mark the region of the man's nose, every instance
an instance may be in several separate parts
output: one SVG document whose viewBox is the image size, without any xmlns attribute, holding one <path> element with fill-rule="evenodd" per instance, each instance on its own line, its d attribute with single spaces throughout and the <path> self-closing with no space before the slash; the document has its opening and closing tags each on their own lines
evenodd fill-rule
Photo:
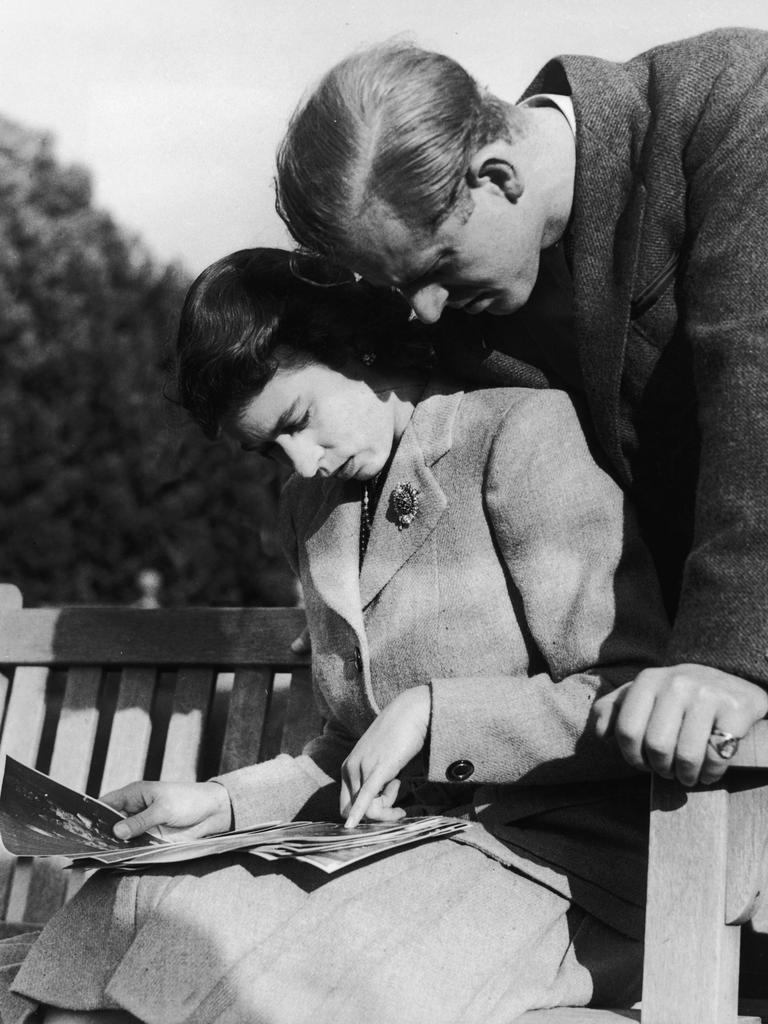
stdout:
<svg viewBox="0 0 768 1024">
<path fill-rule="evenodd" d="M 449 294 L 445 288 L 437 284 L 431 284 L 420 288 L 405 291 L 405 296 L 417 318 L 422 322 L 430 324 L 438 321 L 447 302 Z"/>
</svg>

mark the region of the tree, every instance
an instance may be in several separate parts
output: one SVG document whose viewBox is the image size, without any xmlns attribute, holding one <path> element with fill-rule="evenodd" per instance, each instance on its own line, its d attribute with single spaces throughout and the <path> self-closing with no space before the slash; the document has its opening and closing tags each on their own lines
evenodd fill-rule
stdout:
<svg viewBox="0 0 768 1024">
<path fill-rule="evenodd" d="M 0 543 L 0 580 L 19 584 L 28 604 L 127 602 L 137 599 L 136 579 L 143 568 L 155 568 L 163 575 L 165 603 L 281 604 L 294 601 L 294 583 L 278 547 L 275 528 L 279 481 L 273 469 L 251 456 L 206 441 L 164 396 L 165 362 L 187 281 L 180 266 L 157 267 L 139 240 L 130 236 L 106 213 L 92 207 L 90 174 L 82 167 L 58 165 L 49 136 L 31 132 L 0 118 Z"/>
</svg>

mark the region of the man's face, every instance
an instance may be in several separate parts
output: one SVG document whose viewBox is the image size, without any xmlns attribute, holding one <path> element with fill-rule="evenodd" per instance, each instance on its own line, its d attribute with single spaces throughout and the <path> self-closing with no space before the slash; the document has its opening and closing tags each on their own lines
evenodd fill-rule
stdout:
<svg viewBox="0 0 768 1024">
<path fill-rule="evenodd" d="M 445 307 L 458 308 L 472 314 L 486 312 L 495 315 L 509 314 L 520 308 L 528 299 L 538 272 L 541 236 L 534 213 L 523 200 L 513 204 L 491 181 L 470 189 L 469 214 L 454 212 L 434 231 L 410 227 L 388 206 L 376 203 L 357 221 L 351 235 L 350 267 L 372 283 L 395 287 L 407 299 L 418 318 L 425 323 L 436 323 Z"/>
</svg>

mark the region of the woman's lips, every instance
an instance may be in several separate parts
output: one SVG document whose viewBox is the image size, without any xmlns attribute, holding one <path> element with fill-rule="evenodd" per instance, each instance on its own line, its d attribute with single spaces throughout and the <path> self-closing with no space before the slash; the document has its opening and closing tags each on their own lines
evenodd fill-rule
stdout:
<svg viewBox="0 0 768 1024">
<path fill-rule="evenodd" d="M 351 456 L 333 472 L 332 476 L 336 477 L 343 480 L 349 480 L 354 474 L 353 457 Z"/>
</svg>

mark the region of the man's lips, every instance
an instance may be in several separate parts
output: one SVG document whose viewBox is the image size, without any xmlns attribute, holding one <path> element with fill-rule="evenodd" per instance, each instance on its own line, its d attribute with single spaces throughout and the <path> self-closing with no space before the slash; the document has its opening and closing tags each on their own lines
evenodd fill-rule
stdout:
<svg viewBox="0 0 768 1024">
<path fill-rule="evenodd" d="M 492 300 L 492 294 L 488 292 L 481 292 L 466 299 L 447 303 L 451 308 L 458 309 L 467 313 L 472 314 L 483 311 L 489 305 Z"/>
</svg>

